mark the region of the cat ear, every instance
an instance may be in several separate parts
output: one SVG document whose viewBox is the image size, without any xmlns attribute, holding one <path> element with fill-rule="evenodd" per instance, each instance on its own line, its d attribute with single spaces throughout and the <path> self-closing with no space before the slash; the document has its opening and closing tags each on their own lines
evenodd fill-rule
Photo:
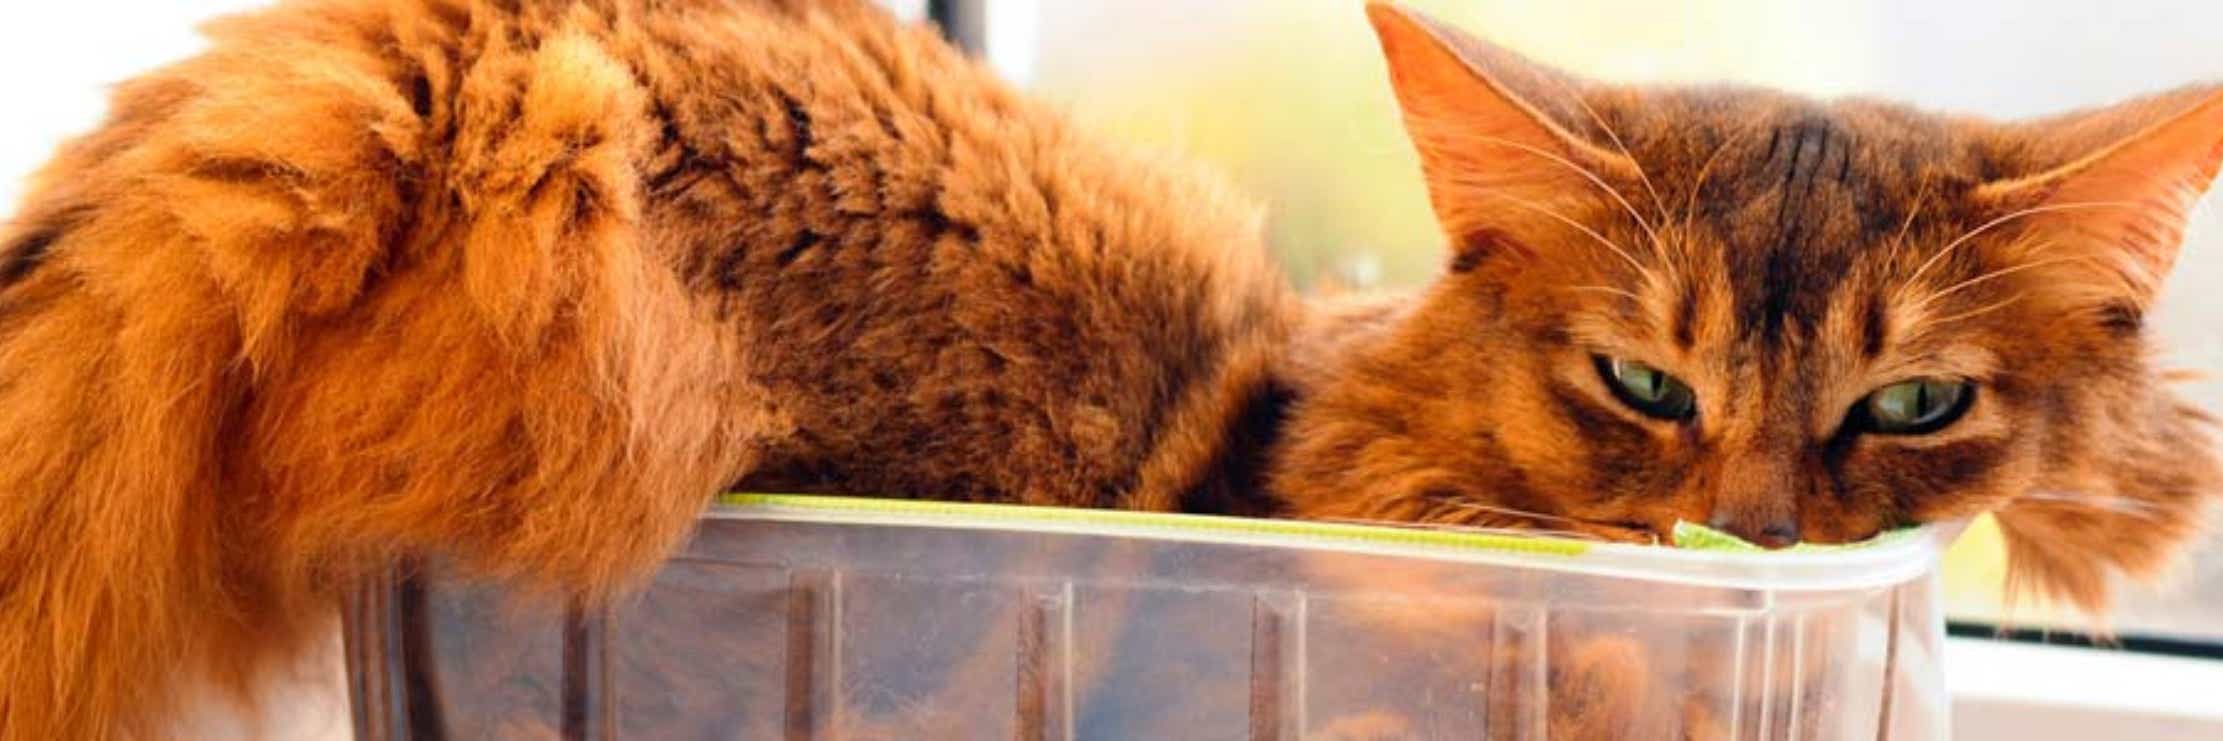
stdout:
<svg viewBox="0 0 2223 741">
<path fill-rule="evenodd" d="M 1579 83 L 1420 14 L 1386 2 L 1371 2 L 1366 11 L 1381 44 L 1408 133 L 1418 151 L 1435 213 L 1459 253 L 1454 264 L 1468 264 L 1487 255 L 1467 253 L 1495 249 L 1506 244 L 1502 234 L 1533 224 L 1558 228 L 1555 203 L 1603 197 L 1606 186 L 1596 178 L 1628 175 L 1636 170 L 1628 159 L 1585 142 L 1562 127 L 1549 113 L 1563 113 L 1564 101 L 1540 95 L 1544 108 L 1517 92 L 1524 90 L 1571 92 Z"/>
<path fill-rule="evenodd" d="M 2072 277 L 2111 299 L 2126 300 L 2139 310 L 2149 306 L 2176 257 L 2189 213 L 2211 184 L 2223 159 L 2223 86 L 2211 86 L 2135 101 L 2110 109 L 2027 125 L 2035 131 L 2025 145 L 2035 151 L 2073 147 L 2064 157 L 2069 163 L 2037 174 L 1982 186 L 1976 196 L 2004 217 L 2021 213 L 2044 238 L 2023 242 L 2046 259 L 2065 258 Z"/>
</svg>

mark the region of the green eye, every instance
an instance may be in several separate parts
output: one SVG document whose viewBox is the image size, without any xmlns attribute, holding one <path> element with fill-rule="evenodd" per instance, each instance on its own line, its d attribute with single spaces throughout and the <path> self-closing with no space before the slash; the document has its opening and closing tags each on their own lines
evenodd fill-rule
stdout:
<svg viewBox="0 0 2223 741">
<path fill-rule="evenodd" d="M 1974 385 L 1965 380 L 1937 378 L 1918 378 L 1889 385 L 1872 392 L 1857 408 L 1859 420 L 1868 431 L 1889 434 L 1916 435 L 1937 431 L 1957 420 L 1966 410 L 1974 398 Z"/>
<path fill-rule="evenodd" d="M 1663 420 L 1680 421 L 1690 419 L 1695 411 L 1695 395 L 1687 385 L 1664 372 L 1643 363 L 1613 358 L 1597 357 L 1596 364 L 1607 385 L 1617 398 L 1639 412 Z"/>
</svg>

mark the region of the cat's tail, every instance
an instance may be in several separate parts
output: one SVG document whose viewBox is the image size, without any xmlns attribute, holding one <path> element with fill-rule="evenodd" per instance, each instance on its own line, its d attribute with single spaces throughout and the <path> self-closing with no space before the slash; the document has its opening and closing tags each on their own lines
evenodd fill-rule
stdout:
<svg viewBox="0 0 2223 741">
<path fill-rule="evenodd" d="M 606 592 L 651 569 L 738 465 L 720 411 L 734 400 L 723 369 L 735 351 L 699 316 L 640 228 L 636 174 L 648 106 L 630 73 L 603 53 L 583 16 L 517 36 L 487 26 L 502 4 L 429 1 L 296 3 L 215 26 L 209 54 L 120 87 L 107 123 L 58 154 L 0 240 L 0 740 L 157 736 L 188 681 L 244 689 L 271 660 L 297 650 L 346 586 L 398 553 L 444 552 L 478 573 L 516 577 L 569 596 Z"/>
</svg>

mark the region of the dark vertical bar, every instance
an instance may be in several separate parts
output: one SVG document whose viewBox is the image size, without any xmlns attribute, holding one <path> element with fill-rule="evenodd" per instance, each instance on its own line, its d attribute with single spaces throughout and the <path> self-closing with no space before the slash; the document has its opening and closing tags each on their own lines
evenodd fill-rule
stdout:
<svg viewBox="0 0 2223 741">
<path fill-rule="evenodd" d="M 610 709 L 614 694 L 610 685 L 609 644 L 609 619 L 607 611 L 586 609 L 574 604 L 565 611 L 562 640 L 561 733 L 566 741 L 599 741 L 614 737 L 613 714 Z"/>
<path fill-rule="evenodd" d="M 1015 736 L 1022 741 L 1049 741 L 1066 738 L 1067 647 L 1064 634 L 1069 603 L 1063 590 L 1056 594 L 1037 594 L 1029 599 L 1019 619 L 1016 664 L 1016 711 Z"/>
<path fill-rule="evenodd" d="M 1046 691 L 1048 683 L 1047 617 L 1038 604 L 1027 604 L 1019 618 L 1016 654 L 1016 664 L 1015 737 L 1021 741 L 1040 741 L 1045 738 Z"/>
<path fill-rule="evenodd" d="M 796 572 L 790 577 L 786 633 L 785 703 L 784 713 L 785 737 L 791 741 L 833 737 L 838 715 L 839 612 L 840 598 L 837 574 L 820 571 Z"/>
<path fill-rule="evenodd" d="M 812 585 L 797 583 L 790 586 L 788 603 L 785 680 L 785 736 L 790 741 L 808 741 L 814 726 L 815 664 L 815 632 L 817 596 Z"/>
<path fill-rule="evenodd" d="M 928 0 L 928 15 L 942 30 L 945 37 L 969 55 L 977 57 L 984 53 L 986 38 L 986 0 Z"/>
<path fill-rule="evenodd" d="M 1285 673 L 1294 669 L 1284 665 L 1284 634 L 1287 629 L 1285 615 L 1262 599 L 1254 599 L 1251 643 L 1250 706 L 1250 738 L 1254 741 L 1276 740 L 1283 737 L 1282 721 L 1285 704 L 1294 700 L 1283 695 Z"/>
<path fill-rule="evenodd" d="M 399 566 L 366 580 L 351 593 L 342 608 L 343 641 L 350 696 L 351 722 L 355 737 L 364 741 L 437 741 L 446 737 L 441 711 L 436 673 L 432 670 L 432 626 L 424 582 L 414 566 Z"/>
<path fill-rule="evenodd" d="M 447 738 L 442 716 L 437 675 L 432 665 L 436 658 L 432 635 L 436 628 L 431 617 L 427 578 L 419 568 L 410 567 L 397 585 L 395 604 L 399 627 L 401 664 L 400 687 L 404 700 L 407 734 L 404 738 L 433 741 Z"/>
<path fill-rule="evenodd" d="M 1486 736 L 1493 740 L 1522 741 L 1546 738 L 1549 706 L 1549 654 L 1548 615 L 1538 608 L 1524 605 L 1508 605 L 1495 612 L 1493 625 L 1491 675 L 1488 684 L 1489 698 L 1485 712 Z"/>
<path fill-rule="evenodd" d="M 392 741 L 406 738 L 408 713 L 399 688 L 401 672 L 395 604 L 396 575 L 388 571 L 368 580 L 349 595 L 342 611 L 344 649 L 350 696 L 351 719 L 355 738 L 361 741 Z"/>
</svg>

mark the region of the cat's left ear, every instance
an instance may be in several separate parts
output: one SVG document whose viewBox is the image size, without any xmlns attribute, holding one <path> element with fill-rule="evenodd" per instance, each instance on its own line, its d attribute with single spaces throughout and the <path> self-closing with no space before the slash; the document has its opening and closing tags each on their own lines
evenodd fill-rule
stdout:
<svg viewBox="0 0 2223 741">
<path fill-rule="evenodd" d="M 1457 252 L 1453 265 L 1472 265 L 1493 251 L 1518 246 L 1529 231 L 1566 229 L 1567 202 L 1607 198 L 1612 192 L 1606 182 L 1631 178 L 1637 169 L 1629 158 L 1593 145 L 1566 129 L 1566 121 L 1581 119 L 1568 109 L 1582 82 L 1487 43 L 1426 16 L 1386 2 L 1370 2 L 1366 10 L 1382 48 L 1407 131 L 1419 155 L 1434 212 Z"/>
<path fill-rule="evenodd" d="M 2026 227 L 2041 230 L 2039 239 L 2025 241 L 2035 258 L 2069 263 L 2074 279 L 2110 301 L 2127 301 L 2139 311 L 2149 307 L 2176 258 L 2189 212 L 2211 185 L 2223 160 L 2223 86 L 2205 86 L 2138 100 L 2113 108 L 2015 127 L 2020 146 L 2036 152 L 2056 151 L 2069 163 L 2032 175 L 1980 186 L 1975 197 L 2002 217 L 2028 219 Z"/>
</svg>

